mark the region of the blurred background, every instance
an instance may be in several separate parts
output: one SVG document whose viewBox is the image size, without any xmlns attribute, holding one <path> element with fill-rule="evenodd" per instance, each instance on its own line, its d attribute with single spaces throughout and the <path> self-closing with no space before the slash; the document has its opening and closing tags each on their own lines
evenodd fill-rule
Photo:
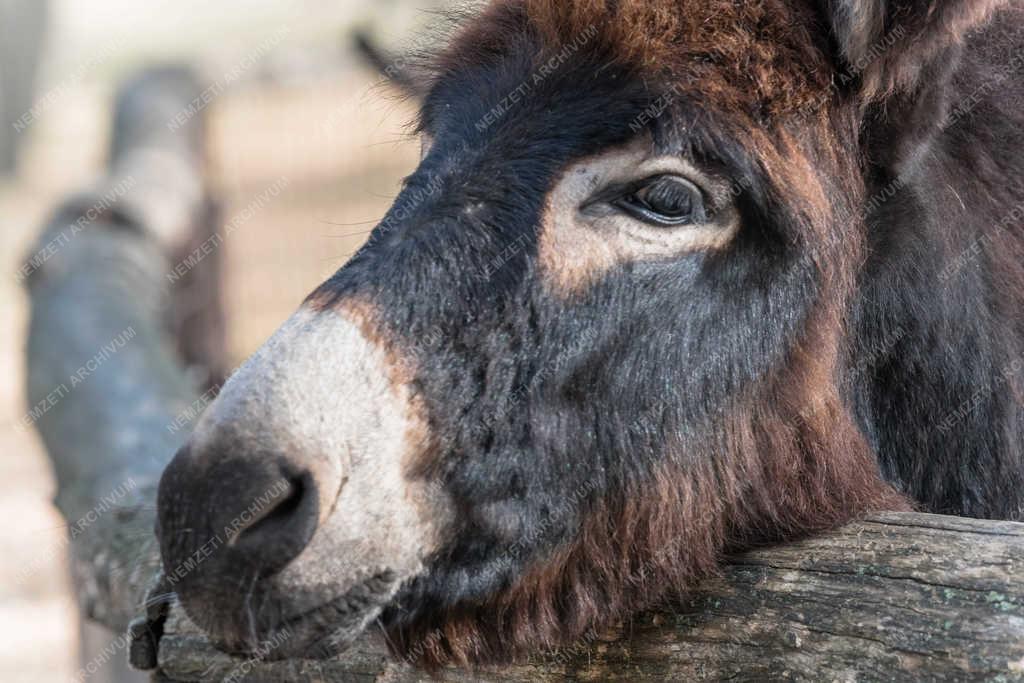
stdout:
<svg viewBox="0 0 1024 683">
<path fill-rule="evenodd" d="M 194 64 L 209 83 L 219 84 L 209 105 L 212 185 L 224 205 L 223 222 L 237 221 L 224 246 L 230 360 L 235 364 L 253 351 L 298 305 L 309 291 L 343 264 L 387 208 L 402 176 L 413 170 L 420 149 L 406 127 L 414 112 L 353 49 L 352 31 L 363 30 L 396 55 L 420 40 L 441 0 L 87 0 L 0 0 L 0 285 L 0 537 L 0 682 L 79 680 L 79 622 L 66 568 L 66 525 L 51 503 L 55 485 L 37 433 L 19 426 L 28 409 L 24 395 L 24 350 L 28 312 L 25 294 L 17 276 L 38 231 L 61 198 L 88 185 L 104 171 L 111 124 L 111 100 L 118 83 L 147 64 L 173 62 Z M 259 196 L 271 197 L 255 211 L 248 210 Z"/>
</svg>

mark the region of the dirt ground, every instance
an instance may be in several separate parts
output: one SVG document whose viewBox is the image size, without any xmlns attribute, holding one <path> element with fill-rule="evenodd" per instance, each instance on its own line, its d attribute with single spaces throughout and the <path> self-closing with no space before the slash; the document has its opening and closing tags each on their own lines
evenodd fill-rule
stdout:
<svg viewBox="0 0 1024 683">
<path fill-rule="evenodd" d="M 404 133 L 411 110 L 339 49 L 304 53 L 299 30 L 290 45 L 275 46 L 266 61 L 274 67 L 254 69 L 253 78 L 218 97 L 211 110 L 214 181 L 227 207 L 224 218 L 228 222 L 270 186 L 283 187 L 281 194 L 231 235 L 226 244 L 230 353 L 239 361 L 256 348 L 296 307 L 311 289 L 344 263 L 388 205 L 401 177 L 415 166 L 419 146 Z M 0 681 L 11 682 L 75 680 L 78 670 L 76 611 L 66 576 L 63 542 L 66 529 L 50 503 L 54 485 L 38 436 L 15 427 L 27 410 L 23 394 L 25 330 L 28 316 L 27 301 L 14 276 L 49 210 L 62 195 L 84 185 L 102 169 L 113 81 L 128 69 L 123 64 L 63 86 L 59 105 L 35 124 L 21 176 L 0 186 L 0 342 L 0 521 L 0 657 Z M 193 54 L 213 73 L 274 30 L 274 2 L 254 2 L 247 15 L 257 27 L 231 49 L 219 44 L 208 49 L 187 45 L 166 49 L 167 54 Z M 356 3 L 341 1 L 305 30 L 324 32 L 327 25 L 339 35 L 343 21 L 351 21 Z M 138 3 L 97 1 L 114 25 L 152 24 L 152 15 L 126 19 L 115 6 L 138 7 Z M 64 26 L 97 26 L 98 18 L 81 17 L 81 4 L 57 3 Z M 298 2 L 309 12 L 333 3 Z M 232 21 L 218 6 L 216 22 Z M 199 2 L 177 3 L 198 8 Z M 74 34 L 83 45 L 89 38 Z M 62 81 L 58 72 L 49 83 Z"/>
</svg>

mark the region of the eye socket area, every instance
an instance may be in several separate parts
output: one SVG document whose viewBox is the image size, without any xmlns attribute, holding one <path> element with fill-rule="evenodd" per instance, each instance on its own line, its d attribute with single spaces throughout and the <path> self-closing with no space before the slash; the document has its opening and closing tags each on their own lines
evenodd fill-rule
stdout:
<svg viewBox="0 0 1024 683">
<path fill-rule="evenodd" d="M 655 226 L 672 227 L 704 223 L 709 219 L 703 192 L 692 182 L 681 176 L 670 174 L 662 174 L 647 178 L 631 185 L 626 192 L 611 202 L 614 207 L 636 219 Z"/>
</svg>

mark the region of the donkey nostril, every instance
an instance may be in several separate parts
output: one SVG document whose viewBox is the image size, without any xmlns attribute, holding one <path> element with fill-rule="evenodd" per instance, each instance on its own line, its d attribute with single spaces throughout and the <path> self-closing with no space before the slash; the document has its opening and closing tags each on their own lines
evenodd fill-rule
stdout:
<svg viewBox="0 0 1024 683">
<path fill-rule="evenodd" d="M 239 448 L 236 442 L 231 447 L 207 448 L 200 452 L 188 445 L 172 460 L 161 479 L 157 505 L 158 532 L 165 569 L 184 573 L 190 586 L 210 586 L 229 577 L 246 576 L 268 577 L 282 570 L 302 553 L 315 535 L 320 519 L 320 490 L 335 490 L 330 472 L 299 452 L 268 454 Z M 203 557 L 197 565 L 195 557 Z"/>
<path fill-rule="evenodd" d="M 239 543 L 260 542 L 271 539 L 294 524 L 301 523 L 302 509 L 308 499 L 307 485 L 302 477 L 295 477 L 282 480 L 279 492 L 248 520 L 237 528 L 227 541 L 227 546 L 234 546 Z"/>
<path fill-rule="evenodd" d="M 275 495 L 262 501 L 264 505 L 253 510 L 227 539 L 231 554 L 261 577 L 267 577 L 281 570 L 302 552 L 315 534 L 319 517 L 319 499 L 317 482 L 311 472 L 304 472 L 301 476 L 281 477 L 275 484 Z"/>
</svg>

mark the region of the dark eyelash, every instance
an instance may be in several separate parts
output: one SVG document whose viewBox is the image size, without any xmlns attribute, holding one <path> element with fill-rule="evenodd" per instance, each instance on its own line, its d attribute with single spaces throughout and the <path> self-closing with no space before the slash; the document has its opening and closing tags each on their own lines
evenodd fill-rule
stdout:
<svg viewBox="0 0 1024 683">
<path fill-rule="evenodd" d="M 698 223 L 706 220 L 707 214 L 705 193 L 700 186 L 684 177 L 668 174 L 659 174 L 628 184 L 625 190 L 610 202 L 621 211 L 649 224 L 666 227 L 674 227 Z M 651 205 L 649 198 L 642 197 L 641 193 L 655 189 L 658 184 L 665 181 L 678 183 L 684 191 L 690 194 L 691 202 L 690 211 L 677 215 L 659 211 L 657 207 Z"/>
</svg>

